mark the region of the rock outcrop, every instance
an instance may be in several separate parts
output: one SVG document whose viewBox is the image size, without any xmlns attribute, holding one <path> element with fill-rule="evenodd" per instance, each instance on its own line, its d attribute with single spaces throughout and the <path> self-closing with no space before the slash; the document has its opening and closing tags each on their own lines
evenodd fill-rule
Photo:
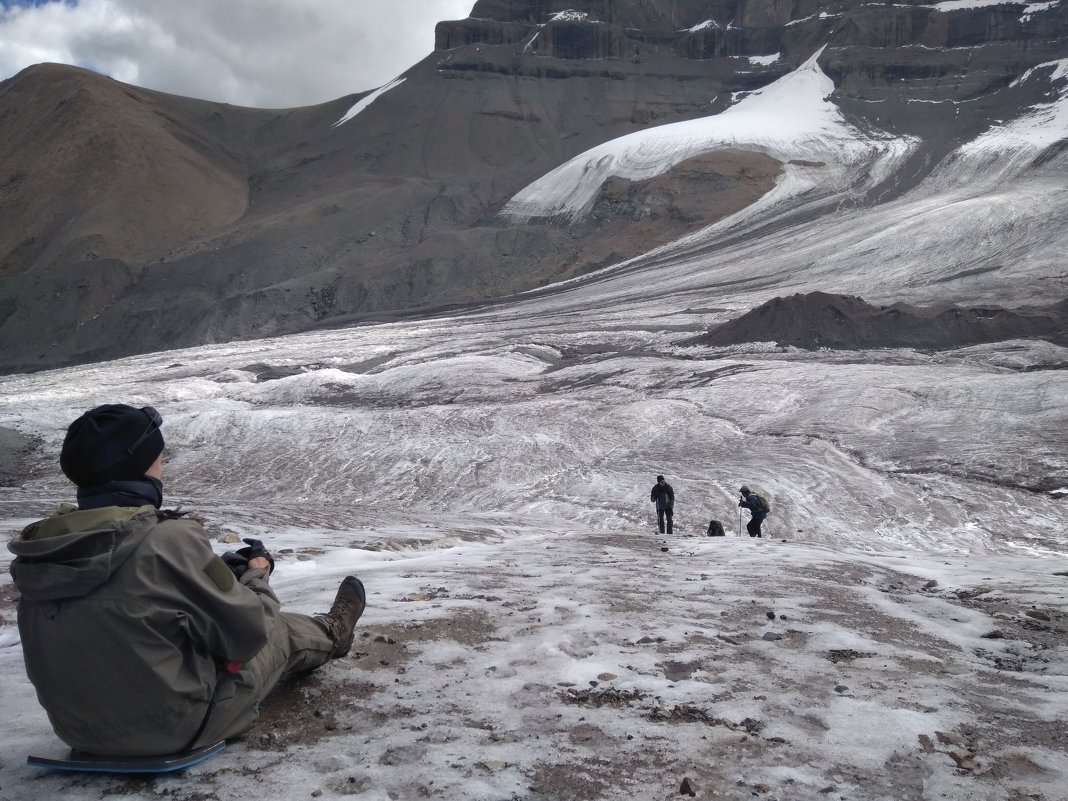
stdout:
<svg viewBox="0 0 1068 801">
<path fill-rule="evenodd" d="M 923 308 L 902 303 L 876 307 L 856 297 L 816 292 L 776 298 L 735 319 L 718 326 L 693 340 L 694 344 L 723 346 L 753 342 L 768 342 L 808 349 L 824 348 L 850 350 L 885 348 L 907 348 L 941 350 L 1019 338 L 1042 339 L 1068 347 L 1068 299 L 1056 304 L 1028 309 L 1010 310 L 994 306 L 965 308 L 950 304 Z"/>
<path fill-rule="evenodd" d="M 25 435 L 11 428 L 0 427 L 0 487 L 22 486 L 25 482 L 37 475 L 40 469 L 39 462 L 33 458 L 42 445 L 39 438 Z"/>
</svg>

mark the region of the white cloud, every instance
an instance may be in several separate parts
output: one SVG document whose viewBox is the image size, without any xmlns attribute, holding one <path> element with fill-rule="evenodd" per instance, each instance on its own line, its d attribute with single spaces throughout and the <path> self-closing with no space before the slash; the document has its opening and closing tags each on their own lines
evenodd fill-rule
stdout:
<svg viewBox="0 0 1068 801">
<path fill-rule="evenodd" d="M 0 11 L 0 78 L 8 78 L 29 65 L 48 61 L 83 66 L 136 85 L 188 96 L 256 107 L 282 107 L 314 104 L 374 88 L 387 82 L 433 51 L 433 28 L 438 20 L 467 18 L 474 0 L 314 0 L 227 0 L 184 0 L 180 3 L 131 0 L 82 0 L 76 4 L 54 2 L 35 7 L 14 7 Z"/>
</svg>

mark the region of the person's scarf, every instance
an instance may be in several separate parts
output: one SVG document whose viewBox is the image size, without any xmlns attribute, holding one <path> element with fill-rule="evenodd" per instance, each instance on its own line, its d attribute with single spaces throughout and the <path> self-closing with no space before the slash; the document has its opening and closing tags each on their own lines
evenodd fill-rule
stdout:
<svg viewBox="0 0 1068 801">
<path fill-rule="evenodd" d="M 79 487 L 77 493 L 78 507 L 82 510 L 100 508 L 111 506 L 138 507 L 148 504 L 160 509 L 163 498 L 163 487 L 160 479 L 150 476 L 137 480 L 115 480 L 93 487 Z"/>
</svg>

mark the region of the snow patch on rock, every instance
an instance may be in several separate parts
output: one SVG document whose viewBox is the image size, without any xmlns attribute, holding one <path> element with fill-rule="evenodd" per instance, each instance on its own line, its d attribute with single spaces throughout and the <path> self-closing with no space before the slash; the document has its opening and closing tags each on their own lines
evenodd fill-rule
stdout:
<svg viewBox="0 0 1068 801">
<path fill-rule="evenodd" d="M 776 62 L 781 58 L 781 53 L 777 52 L 773 54 L 761 56 L 751 56 L 747 57 L 749 62 L 752 64 L 762 66 L 767 66 Z"/>
<path fill-rule="evenodd" d="M 352 119 L 364 110 L 380 97 L 387 92 L 404 82 L 405 78 L 397 78 L 367 95 L 360 100 L 350 108 L 348 112 L 335 122 L 332 127 L 337 127 Z"/>
<path fill-rule="evenodd" d="M 690 157 L 727 147 L 763 152 L 783 162 L 805 162 L 802 166 L 787 164 L 783 180 L 772 194 L 774 203 L 814 188 L 841 189 L 851 184 L 862 167 L 868 169 L 868 183 L 878 182 L 915 145 L 915 140 L 871 130 L 863 132 L 849 123 L 829 98 L 835 86 L 817 64 L 821 49 L 794 71 L 747 97 L 719 115 L 649 128 L 612 140 L 582 153 L 521 190 L 503 207 L 502 216 L 518 221 L 552 217 L 576 223 L 590 210 L 604 181 L 613 176 L 639 182 L 660 175 Z"/>
</svg>

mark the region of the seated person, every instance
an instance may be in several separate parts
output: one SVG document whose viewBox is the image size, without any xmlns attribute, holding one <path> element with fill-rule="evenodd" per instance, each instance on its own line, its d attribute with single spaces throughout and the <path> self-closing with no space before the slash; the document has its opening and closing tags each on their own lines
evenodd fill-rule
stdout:
<svg viewBox="0 0 1068 801">
<path fill-rule="evenodd" d="M 312 617 L 284 612 L 268 583 L 274 560 L 259 541 L 251 540 L 238 558 L 240 578 L 212 549 L 201 524 L 163 509 L 161 417 L 154 408 L 101 405 L 80 416 L 68 429 L 59 459 L 62 470 L 77 487 L 77 506 L 65 503 L 53 516 L 27 526 L 8 547 L 16 556 L 9 569 L 19 593 L 18 620 L 27 673 L 58 737 L 77 750 L 106 755 L 158 755 L 184 752 L 241 734 L 256 720 L 261 701 L 284 674 L 309 670 L 350 652 L 355 624 L 365 609 L 364 585 L 353 575 L 343 579 L 330 612 Z"/>
</svg>

